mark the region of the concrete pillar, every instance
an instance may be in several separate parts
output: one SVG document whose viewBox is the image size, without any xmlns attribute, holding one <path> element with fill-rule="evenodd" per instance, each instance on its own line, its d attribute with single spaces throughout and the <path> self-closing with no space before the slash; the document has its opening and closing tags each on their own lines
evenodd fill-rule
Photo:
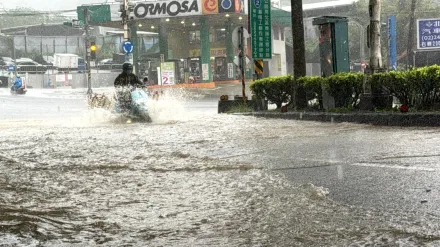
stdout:
<svg viewBox="0 0 440 247">
<path fill-rule="evenodd" d="M 41 36 L 40 43 L 40 55 L 43 56 L 43 40 Z M 48 56 L 48 54 L 45 55 Z"/>
<path fill-rule="evenodd" d="M 163 54 L 164 56 L 164 60 L 167 61 L 168 59 L 168 34 L 167 30 L 166 23 L 161 23 L 159 27 L 159 46 L 160 54 Z"/>
<path fill-rule="evenodd" d="M 201 78 L 203 82 L 211 82 L 212 80 L 211 62 L 210 59 L 210 39 L 208 18 L 203 16 L 200 19 L 200 28 L 201 50 L 201 54 L 202 74 L 202 78 Z M 205 79 L 204 77 L 205 74 Z"/>
<path fill-rule="evenodd" d="M 139 74 L 138 55 L 139 57 L 138 46 L 139 45 L 137 32 L 138 30 L 138 26 L 136 22 L 131 22 L 129 29 L 130 29 L 131 33 L 131 40 L 134 46 L 133 53 L 133 60 L 134 72 L 137 76 L 141 76 Z"/>
</svg>

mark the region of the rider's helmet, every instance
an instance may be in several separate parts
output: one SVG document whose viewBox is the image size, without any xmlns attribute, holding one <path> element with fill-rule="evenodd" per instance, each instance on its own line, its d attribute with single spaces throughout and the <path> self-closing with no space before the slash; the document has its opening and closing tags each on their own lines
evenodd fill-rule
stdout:
<svg viewBox="0 0 440 247">
<path fill-rule="evenodd" d="M 21 78 L 21 76 L 19 75 L 17 75 L 16 78 Z"/>
<path fill-rule="evenodd" d="M 124 63 L 122 67 L 123 72 L 126 73 L 132 73 L 133 69 L 133 65 L 130 63 Z"/>
</svg>

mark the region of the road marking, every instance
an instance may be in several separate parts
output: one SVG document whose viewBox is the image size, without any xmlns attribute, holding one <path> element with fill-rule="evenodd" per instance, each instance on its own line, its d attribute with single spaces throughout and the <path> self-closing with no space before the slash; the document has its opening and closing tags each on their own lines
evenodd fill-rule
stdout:
<svg viewBox="0 0 440 247">
<path fill-rule="evenodd" d="M 383 164 L 377 163 L 354 163 L 349 165 L 356 166 L 370 167 L 377 168 L 382 168 L 399 169 L 408 170 L 427 171 L 431 171 L 429 172 L 437 171 L 437 169 L 429 168 L 425 167 L 411 166 L 390 165 Z"/>
<path fill-rule="evenodd" d="M 421 155 L 405 156 L 394 156 L 379 158 L 377 158 L 377 160 L 381 160 L 394 159 L 405 159 L 418 158 L 422 158 L 439 157 L 440 155 L 440 154 L 428 154 L 426 155 Z"/>
<path fill-rule="evenodd" d="M 392 169 L 409 170 L 424 171 L 431 172 L 440 171 L 440 169 L 430 168 L 426 167 L 414 166 L 390 165 L 388 164 L 378 163 L 354 163 L 350 164 L 343 161 L 330 160 L 308 159 L 301 159 L 299 160 L 307 161 L 311 161 L 315 163 L 322 163 L 324 164 L 313 165 L 315 166 L 289 167 L 275 168 L 272 170 L 283 170 L 306 169 L 315 168 L 334 167 L 338 167 L 340 170 L 339 166 L 349 165 L 352 166 L 358 166 L 376 168 L 385 168 Z"/>
</svg>

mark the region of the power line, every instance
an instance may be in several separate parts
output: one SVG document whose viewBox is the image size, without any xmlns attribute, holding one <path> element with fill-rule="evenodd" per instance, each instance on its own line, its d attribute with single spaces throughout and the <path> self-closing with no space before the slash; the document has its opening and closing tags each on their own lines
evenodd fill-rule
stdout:
<svg viewBox="0 0 440 247">
<path fill-rule="evenodd" d="M 68 13 L 76 13 L 76 9 L 72 9 L 74 10 L 68 10 L 48 11 L 32 11 L 12 10 L 4 10 L 0 11 L 0 16 L 9 16 L 13 17 L 22 16 L 30 16 L 49 15 L 54 15 Z"/>
</svg>

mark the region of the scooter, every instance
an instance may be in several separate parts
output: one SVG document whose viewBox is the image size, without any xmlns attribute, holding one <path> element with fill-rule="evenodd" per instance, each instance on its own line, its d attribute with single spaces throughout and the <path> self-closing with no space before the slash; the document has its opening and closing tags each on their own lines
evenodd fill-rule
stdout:
<svg viewBox="0 0 440 247">
<path fill-rule="evenodd" d="M 140 89 L 135 89 L 132 91 L 128 91 L 124 93 L 130 94 L 131 100 L 131 107 L 123 107 L 123 102 L 118 97 L 116 93 L 115 98 L 115 103 L 114 107 L 113 112 L 120 114 L 130 119 L 148 122 L 152 121 L 149 115 L 147 106 L 148 100 L 148 94 L 144 90 Z"/>
<path fill-rule="evenodd" d="M 12 86 L 10 91 L 12 95 L 25 95 L 27 91 L 28 90 L 24 87 L 21 87 L 17 89 L 16 89 Z"/>
</svg>

